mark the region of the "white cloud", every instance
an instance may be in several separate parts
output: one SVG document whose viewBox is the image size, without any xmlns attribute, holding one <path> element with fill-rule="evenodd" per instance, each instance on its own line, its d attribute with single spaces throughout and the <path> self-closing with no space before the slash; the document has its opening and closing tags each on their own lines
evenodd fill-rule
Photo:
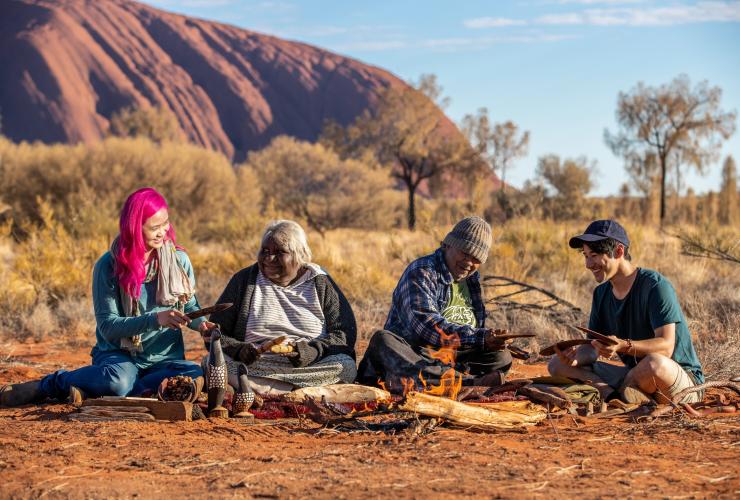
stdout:
<svg viewBox="0 0 740 500">
<path fill-rule="evenodd" d="M 740 22 L 740 0 L 714 0 L 712 1 L 700 1 L 693 4 L 679 4 L 661 7 L 627 7 L 587 8 L 580 11 L 546 14 L 530 20 L 489 17 L 474 18 L 463 21 L 463 25 L 470 29 L 493 28 L 512 26 L 537 25 L 568 26 L 582 25 L 601 26 L 667 26 L 689 24 L 723 22 Z M 549 4 L 606 5 L 623 5 L 641 3 L 645 0 L 545 0 Z"/>
<path fill-rule="evenodd" d="M 330 49 L 341 52 L 352 51 L 381 51 L 405 48 L 409 46 L 407 42 L 399 40 L 389 40 L 387 41 L 362 41 L 352 42 L 344 44 L 332 45 Z"/>
<path fill-rule="evenodd" d="M 673 25 L 718 22 L 740 22 L 740 2 L 709 1 L 698 3 L 694 5 L 680 5 L 667 7 L 641 8 L 588 9 L 582 12 L 544 15 L 537 18 L 532 22 L 536 24 L 553 25 L 582 25 L 605 26 L 669 26 Z"/>
<path fill-rule="evenodd" d="M 484 37 L 458 37 L 427 39 L 414 42 L 395 39 L 386 41 L 361 41 L 338 45 L 332 45 L 330 49 L 340 51 L 367 51 L 372 52 L 401 49 L 422 49 L 443 52 L 449 52 L 477 50 L 485 49 L 495 45 L 510 44 L 550 43 L 579 38 L 575 35 L 560 35 L 534 34 L 529 35 L 494 36 Z"/>
<path fill-rule="evenodd" d="M 485 17 L 481 17 L 479 18 L 474 18 L 466 20 L 462 23 L 468 28 L 476 29 L 485 28 L 494 28 L 501 27 L 518 26 L 528 24 L 523 20 L 511 19 L 507 18 Z"/>
<path fill-rule="evenodd" d="M 551 14 L 538 17 L 534 22 L 537 24 L 554 25 L 575 25 L 586 24 L 584 16 L 582 13 L 567 13 L 563 14 Z"/>
</svg>

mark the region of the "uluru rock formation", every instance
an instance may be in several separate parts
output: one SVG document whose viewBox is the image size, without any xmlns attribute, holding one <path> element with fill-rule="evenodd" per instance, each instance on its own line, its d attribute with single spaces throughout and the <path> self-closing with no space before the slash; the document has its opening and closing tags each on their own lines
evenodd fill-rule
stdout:
<svg viewBox="0 0 740 500">
<path fill-rule="evenodd" d="M 288 41 L 223 24 L 164 12 L 129 0 L 2 0 L 0 7 L 0 111 L 3 134 L 15 141 L 36 140 L 47 142 L 93 142 L 106 135 L 111 115 L 125 107 L 161 106 L 172 110 L 191 141 L 219 151 L 238 162 L 250 151 L 264 147 L 275 135 L 286 134 L 307 140 L 315 140 L 327 118 L 345 125 L 377 100 L 378 93 L 387 86 L 404 84 L 387 71 L 305 44 Z"/>
</svg>

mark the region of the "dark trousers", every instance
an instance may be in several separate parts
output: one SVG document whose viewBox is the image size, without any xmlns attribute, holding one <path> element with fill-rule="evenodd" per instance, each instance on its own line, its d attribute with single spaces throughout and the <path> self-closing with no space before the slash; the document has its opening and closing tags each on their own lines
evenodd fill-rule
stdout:
<svg viewBox="0 0 740 500">
<path fill-rule="evenodd" d="M 430 356 L 431 349 L 427 347 L 413 346 L 404 338 L 390 331 L 377 330 L 369 342 L 368 348 L 359 366 L 357 382 L 367 385 L 377 385 L 381 380 L 390 392 L 401 393 L 405 384 L 410 379 L 419 386 L 421 375 L 428 386 L 439 386 L 441 376 L 453 367 L 458 377 L 462 377 L 463 385 L 473 385 L 476 378 L 496 370 L 506 372 L 511 368 L 512 360 L 509 350 L 497 351 L 485 351 L 475 348 L 462 348 L 457 351 L 454 365 L 448 365 Z"/>
</svg>

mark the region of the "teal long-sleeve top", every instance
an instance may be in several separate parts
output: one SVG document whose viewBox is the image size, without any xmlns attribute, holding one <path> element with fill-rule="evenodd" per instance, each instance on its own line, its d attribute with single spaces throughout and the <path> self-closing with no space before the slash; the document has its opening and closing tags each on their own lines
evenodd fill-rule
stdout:
<svg viewBox="0 0 740 500">
<path fill-rule="evenodd" d="M 132 359 L 138 368 L 145 369 L 163 361 L 180 360 L 184 359 L 184 346 L 183 335 L 180 329 L 163 328 L 159 326 L 156 314 L 172 307 L 156 305 L 157 278 L 141 285 L 141 294 L 138 300 L 140 315 L 135 317 L 126 317 L 121 303 L 118 280 L 114 273 L 114 258 L 110 252 L 106 252 L 96 263 L 93 272 L 93 304 L 96 321 L 96 343 L 91 353 L 93 357 L 106 351 L 121 351 L 120 339 L 141 334 L 143 351 L 138 353 L 131 354 Z M 187 274 L 194 289 L 195 279 L 191 263 L 185 251 L 177 250 L 176 255 Z M 187 313 L 201 308 L 194 294 L 183 310 Z M 198 318 L 187 325 L 195 330 L 205 318 Z"/>
</svg>

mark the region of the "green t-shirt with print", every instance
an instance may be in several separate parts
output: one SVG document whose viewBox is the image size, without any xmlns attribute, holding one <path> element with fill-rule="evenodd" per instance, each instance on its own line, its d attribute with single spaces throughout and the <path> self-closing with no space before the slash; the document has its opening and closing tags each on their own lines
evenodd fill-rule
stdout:
<svg viewBox="0 0 740 500">
<path fill-rule="evenodd" d="M 466 280 L 462 280 L 458 282 L 452 282 L 450 286 L 450 298 L 448 304 L 442 312 L 442 316 L 449 322 L 462 325 L 469 325 L 474 328 L 477 328 L 477 323 L 472 305 L 472 301 L 470 291 Z"/>
</svg>

